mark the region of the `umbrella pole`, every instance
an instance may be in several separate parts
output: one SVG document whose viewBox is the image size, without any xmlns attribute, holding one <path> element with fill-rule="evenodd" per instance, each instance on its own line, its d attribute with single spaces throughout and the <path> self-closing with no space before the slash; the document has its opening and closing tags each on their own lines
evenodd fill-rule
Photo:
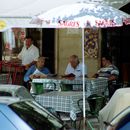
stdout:
<svg viewBox="0 0 130 130">
<path fill-rule="evenodd" d="M 82 76 L 83 80 L 83 130 L 85 130 L 85 126 L 86 122 L 85 124 L 86 117 L 85 108 L 85 62 L 84 58 L 85 60 L 84 51 L 84 28 L 82 28 L 82 62 L 83 72 Z"/>
</svg>

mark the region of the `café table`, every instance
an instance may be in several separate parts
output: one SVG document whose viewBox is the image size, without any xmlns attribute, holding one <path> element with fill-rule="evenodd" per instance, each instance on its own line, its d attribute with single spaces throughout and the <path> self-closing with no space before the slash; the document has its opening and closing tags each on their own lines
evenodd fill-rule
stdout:
<svg viewBox="0 0 130 130">
<path fill-rule="evenodd" d="M 78 106 L 77 103 L 78 100 L 83 98 L 82 84 L 83 84 L 82 78 L 74 79 L 73 80 L 60 78 L 50 78 L 46 79 L 33 79 L 32 84 L 34 88 L 37 87 L 36 84 L 40 84 L 39 83 L 43 85 L 45 89 L 49 89 L 47 88 L 49 87 L 54 91 L 40 94 L 36 94 L 35 97 L 36 101 L 40 103 L 43 106 L 48 108 L 49 107 L 54 109 L 55 111 L 69 113 L 70 116 L 72 120 L 76 120 L 76 117 L 77 113 L 81 112 L 81 111 Z M 87 97 L 93 94 L 103 94 L 106 90 L 106 86 L 107 88 L 108 83 L 106 79 L 85 79 L 85 97 Z M 62 85 L 66 85 L 64 84 L 69 85 L 74 85 L 74 90 L 72 91 L 62 91 L 61 89 Z M 86 102 L 86 109 L 89 108 L 88 102 Z M 54 86 L 55 83 L 55 88 Z M 80 92 L 79 90 L 80 87 Z"/>
<path fill-rule="evenodd" d="M 22 83 L 24 69 L 24 65 L 23 67 L 20 62 L 14 61 L 16 62 L 12 61 L 8 61 L 2 60 L 4 61 L 0 61 L 0 69 L 1 73 L 5 73 L 8 74 L 9 78 L 10 76 L 12 80 L 12 84 L 17 84 L 21 85 Z M 9 83 L 9 80 L 8 81 Z"/>
<path fill-rule="evenodd" d="M 62 91 L 62 87 L 64 86 L 65 87 L 70 87 L 67 85 L 72 85 L 73 88 L 71 89 L 77 91 L 80 91 L 78 90 L 83 91 L 83 87 L 82 86 L 83 82 L 82 78 L 69 79 L 63 78 L 46 78 L 42 79 L 33 79 L 31 85 L 32 83 L 32 87 L 34 91 L 35 94 L 35 90 L 37 86 L 35 85 L 40 84 L 45 88 L 43 89 L 49 89 L 53 90 Z M 85 91 L 87 91 L 88 96 L 92 94 L 102 94 L 108 89 L 106 89 L 108 85 L 108 83 L 107 79 L 103 78 L 99 79 L 101 78 L 85 78 Z"/>
<path fill-rule="evenodd" d="M 47 108 L 50 107 L 54 109 L 55 111 L 60 112 L 69 113 L 72 120 L 76 120 L 76 114 L 80 112 L 81 112 L 77 104 L 77 101 L 83 97 L 83 92 L 79 91 L 63 91 L 61 92 L 57 91 L 54 91 L 50 92 L 38 95 L 35 96 L 35 100 L 41 104 L 43 106 Z M 85 106 L 88 107 L 88 105 Z"/>
<path fill-rule="evenodd" d="M 8 73 L 3 74 L 5 73 L 1 73 L 0 76 L 0 84 L 12 84 L 12 79 Z"/>
</svg>

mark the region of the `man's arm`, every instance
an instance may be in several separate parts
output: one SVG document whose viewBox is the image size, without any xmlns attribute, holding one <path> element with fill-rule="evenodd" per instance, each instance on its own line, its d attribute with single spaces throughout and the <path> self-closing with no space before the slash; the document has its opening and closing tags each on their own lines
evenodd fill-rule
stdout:
<svg viewBox="0 0 130 130">
<path fill-rule="evenodd" d="M 24 81 L 27 82 L 30 80 L 30 75 L 32 75 L 35 70 L 35 69 L 32 65 L 32 68 L 31 66 L 25 74 L 24 77 Z"/>
<path fill-rule="evenodd" d="M 99 74 L 97 73 L 93 75 L 92 78 L 98 78 Z"/>
<path fill-rule="evenodd" d="M 116 75 L 112 75 L 107 79 L 110 81 L 117 80 L 118 78 L 118 76 Z"/>
</svg>

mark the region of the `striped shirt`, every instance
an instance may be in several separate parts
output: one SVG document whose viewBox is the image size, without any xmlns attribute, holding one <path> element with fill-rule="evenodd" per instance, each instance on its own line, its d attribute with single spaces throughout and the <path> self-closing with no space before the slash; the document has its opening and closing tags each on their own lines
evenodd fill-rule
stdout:
<svg viewBox="0 0 130 130">
<path fill-rule="evenodd" d="M 109 65 L 108 67 L 104 67 L 99 70 L 98 71 L 98 77 L 101 77 L 108 78 L 112 75 L 119 77 L 117 76 L 119 76 L 119 72 L 118 68 L 114 65 Z"/>
</svg>

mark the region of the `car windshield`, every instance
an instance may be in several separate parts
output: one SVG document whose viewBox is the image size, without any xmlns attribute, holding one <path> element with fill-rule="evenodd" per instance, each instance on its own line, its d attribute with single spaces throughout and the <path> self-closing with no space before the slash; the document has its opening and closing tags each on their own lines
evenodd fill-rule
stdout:
<svg viewBox="0 0 130 130">
<path fill-rule="evenodd" d="M 61 128 L 63 127 L 62 122 L 62 121 L 49 112 L 37 103 L 34 101 L 24 101 L 20 102 L 14 103 L 8 106 L 18 115 L 28 124 L 29 124 L 30 127 L 35 130 L 57 130 L 57 128 Z"/>
<path fill-rule="evenodd" d="M 11 96 L 13 95 L 9 92 L 0 91 L 0 96 Z"/>
<path fill-rule="evenodd" d="M 16 93 L 15 93 L 17 97 L 29 99 L 33 99 L 33 98 L 30 93 L 25 89 L 27 88 L 22 87 L 18 89 Z"/>
</svg>

